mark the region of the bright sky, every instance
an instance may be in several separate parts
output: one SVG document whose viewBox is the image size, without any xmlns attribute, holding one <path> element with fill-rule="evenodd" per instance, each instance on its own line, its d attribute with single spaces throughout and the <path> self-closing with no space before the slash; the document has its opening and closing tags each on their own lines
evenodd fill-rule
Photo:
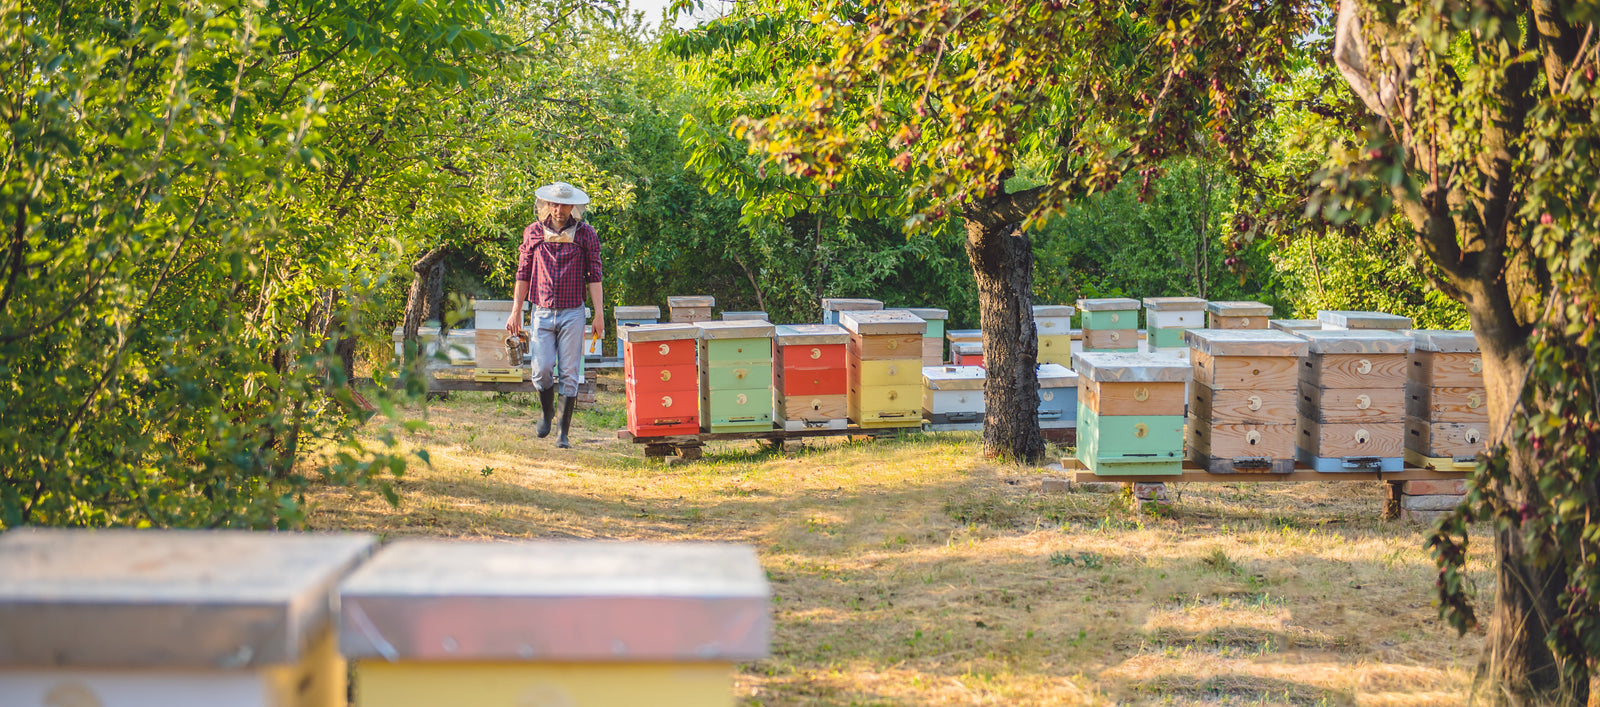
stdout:
<svg viewBox="0 0 1600 707">
<path fill-rule="evenodd" d="M 700 21 L 717 17 L 725 6 L 730 6 L 732 2 L 725 2 L 721 0 L 702 0 L 703 9 L 691 17 L 680 17 L 676 25 L 681 28 L 692 27 Z M 628 0 L 631 8 L 636 11 L 644 11 L 652 24 L 660 17 L 662 12 L 672 4 L 673 0 Z"/>
</svg>

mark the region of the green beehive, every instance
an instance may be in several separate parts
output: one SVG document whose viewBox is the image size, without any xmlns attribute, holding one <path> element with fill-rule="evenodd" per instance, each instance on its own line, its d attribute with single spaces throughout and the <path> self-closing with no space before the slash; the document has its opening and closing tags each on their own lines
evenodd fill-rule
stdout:
<svg viewBox="0 0 1600 707">
<path fill-rule="evenodd" d="M 1182 472 L 1184 435 L 1183 388 L 1192 376 L 1192 368 L 1183 360 L 1153 354 L 1086 352 L 1074 355 L 1074 367 L 1079 374 L 1077 458 L 1094 474 L 1106 476 L 1143 475 L 1176 475 Z"/>
<path fill-rule="evenodd" d="M 770 323 L 752 320 L 696 322 L 699 332 L 701 419 L 705 429 L 712 433 L 766 431 L 773 427 L 772 364 L 772 339 L 775 329 Z"/>
<path fill-rule="evenodd" d="M 1084 351 L 1113 352 L 1138 352 L 1138 313 L 1141 306 L 1139 301 L 1129 298 L 1098 298 L 1094 299 L 1079 299 L 1077 304 L 1083 336 L 1082 347 Z"/>
</svg>

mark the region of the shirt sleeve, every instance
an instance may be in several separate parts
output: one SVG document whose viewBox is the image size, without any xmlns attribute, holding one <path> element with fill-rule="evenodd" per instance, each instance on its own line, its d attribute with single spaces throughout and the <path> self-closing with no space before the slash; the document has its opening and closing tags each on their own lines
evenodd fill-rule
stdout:
<svg viewBox="0 0 1600 707">
<path fill-rule="evenodd" d="M 586 224 L 586 236 L 583 240 L 584 254 L 584 284 L 603 281 L 603 269 L 601 259 L 601 246 L 596 230 Z"/>
<path fill-rule="evenodd" d="M 542 238 L 537 233 L 537 223 L 531 223 L 524 229 L 523 240 L 519 248 L 519 258 L 515 282 L 531 282 L 534 262 L 532 257 L 534 248 L 542 242 Z"/>
</svg>

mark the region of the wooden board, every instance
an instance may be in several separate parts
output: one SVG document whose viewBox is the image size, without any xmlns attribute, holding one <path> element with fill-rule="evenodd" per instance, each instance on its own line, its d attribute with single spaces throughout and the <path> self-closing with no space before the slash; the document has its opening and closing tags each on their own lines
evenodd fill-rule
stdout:
<svg viewBox="0 0 1600 707">
<path fill-rule="evenodd" d="M 1296 440 L 1297 424 L 1246 424 L 1212 423 L 1189 416 L 1186 421 L 1186 447 L 1193 452 L 1214 458 L 1227 459 L 1254 459 L 1293 460 Z"/>
<path fill-rule="evenodd" d="M 1403 353 L 1389 354 L 1325 354 L 1311 353 L 1301 360 L 1300 379 L 1322 388 L 1405 388 L 1408 355 Z"/>
<path fill-rule="evenodd" d="M 1084 330 L 1083 350 L 1088 351 L 1129 350 L 1136 350 L 1138 345 L 1137 329 L 1086 329 Z"/>
<path fill-rule="evenodd" d="M 1405 453 L 1405 460 L 1407 465 L 1439 471 L 1456 471 L 1470 473 L 1477 468 L 1477 458 L 1458 458 L 1450 456 L 1442 457 L 1429 457 L 1415 450 L 1407 449 Z"/>
<path fill-rule="evenodd" d="M 1213 313 L 1210 317 L 1210 328 L 1217 329 L 1269 329 L 1269 316 L 1226 316 Z"/>
<path fill-rule="evenodd" d="M 1086 377 L 1079 377 L 1079 393 L 1083 404 L 1090 410 L 1100 415 L 1122 416 L 1131 415 L 1182 416 L 1185 410 L 1185 384 L 1180 382 L 1167 383 L 1098 382 Z"/>
<path fill-rule="evenodd" d="M 847 396 L 843 394 L 833 395 L 801 396 L 778 396 L 775 401 L 774 418 L 780 420 L 828 420 L 845 418 L 847 414 Z"/>
<path fill-rule="evenodd" d="M 904 334 L 870 335 L 852 334 L 848 347 L 849 355 L 860 360 L 920 359 L 922 355 L 922 334 Z"/>
<path fill-rule="evenodd" d="M 1444 480 L 1468 478 L 1470 472 L 1411 467 L 1394 472 L 1369 471 L 1355 472 L 1317 472 L 1301 464 L 1296 464 L 1293 472 L 1280 474 L 1212 474 L 1196 462 L 1184 461 L 1181 473 L 1168 476 L 1098 476 L 1085 469 L 1080 461 L 1071 457 L 1061 459 L 1061 464 L 1075 482 L 1135 482 L 1142 483 L 1161 482 L 1170 483 L 1199 482 L 1203 483 L 1232 482 L 1377 481 Z"/>
<path fill-rule="evenodd" d="M 851 383 L 862 386 L 887 386 L 920 385 L 922 378 L 922 363 L 920 358 L 903 358 L 876 360 L 849 360 L 848 365 L 848 379 Z"/>
<path fill-rule="evenodd" d="M 1205 385 L 1197 383 L 1191 387 L 1189 414 L 1197 419 L 1208 420 L 1214 423 L 1249 423 L 1286 424 L 1296 420 L 1296 391 L 1291 389 L 1278 390 L 1230 389 L 1217 390 Z"/>
<path fill-rule="evenodd" d="M 1414 351 L 1411 356 L 1408 374 L 1411 381 L 1424 387 L 1484 387 L 1481 355 L 1477 353 L 1441 353 L 1429 351 Z"/>
<path fill-rule="evenodd" d="M 1299 439 L 1296 446 L 1320 458 L 1372 457 L 1387 458 L 1400 457 L 1403 453 L 1405 432 L 1403 422 L 1389 423 L 1320 423 L 1301 414 L 1299 418 Z"/>
<path fill-rule="evenodd" d="M 1273 357 L 1231 356 L 1214 357 L 1199 350 L 1192 350 L 1191 357 L 1195 371 L 1195 381 L 1218 390 L 1247 389 L 1258 390 L 1294 390 L 1297 384 L 1296 358 L 1284 356 Z"/>
<path fill-rule="evenodd" d="M 477 366 L 483 368 L 507 368 L 521 365 L 521 361 L 513 361 L 505 342 L 508 336 L 508 331 L 502 329 L 474 329 L 474 359 Z"/>
<path fill-rule="evenodd" d="M 1480 387 L 1452 388 L 1413 385 L 1407 392 L 1405 414 L 1437 422 L 1487 423 L 1486 390 Z"/>
<path fill-rule="evenodd" d="M 1298 413 L 1322 423 L 1360 423 L 1403 422 L 1406 412 L 1406 401 L 1405 390 L 1400 388 L 1321 388 L 1301 380 L 1297 405 Z"/>
<path fill-rule="evenodd" d="M 1406 421 L 1406 431 L 1405 446 L 1408 451 L 1416 451 L 1427 457 L 1451 457 L 1471 455 L 1487 450 L 1487 421 L 1480 423 L 1439 422 L 1416 417 L 1408 417 Z"/>
</svg>

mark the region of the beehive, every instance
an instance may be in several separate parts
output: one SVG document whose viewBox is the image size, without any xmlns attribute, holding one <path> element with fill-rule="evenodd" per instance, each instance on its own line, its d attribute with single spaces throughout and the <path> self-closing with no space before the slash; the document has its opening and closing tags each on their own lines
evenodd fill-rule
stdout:
<svg viewBox="0 0 1600 707">
<path fill-rule="evenodd" d="M 763 311 L 724 311 L 721 316 L 723 321 L 769 321 L 767 313 Z"/>
<path fill-rule="evenodd" d="M 774 345 L 774 418 L 787 430 L 818 429 L 841 429 L 848 426 L 846 345 L 850 334 L 838 325 L 780 325 L 775 328 Z"/>
<path fill-rule="evenodd" d="M 955 363 L 955 345 L 959 343 L 975 343 L 980 345 L 980 353 L 983 340 L 983 333 L 981 329 L 956 330 L 950 330 L 946 329 L 945 337 L 950 347 L 950 362 Z"/>
<path fill-rule="evenodd" d="M 691 323 L 710 320 L 712 308 L 715 304 L 715 298 L 710 296 L 668 296 L 669 322 L 674 323 Z"/>
<path fill-rule="evenodd" d="M 839 313 L 846 311 L 871 311 L 883 309 L 883 302 L 875 299 L 821 298 L 821 306 L 824 324 L 841 324 Z"/>
<path fill-rule="evenodd" d="M 954 365 L 984 367 L 984 351 L 982 342 L 963 341 L 951 343 L 951 360 Z"/>
<path fill-rule="evenodd" d="M 614 325 L 618 333 L 616 347 L 616 355 L 625 359 L 625 353 L 620 332 L 624 328 L 648 324 L 657 324 L 660 319 L 660 308 L 655 306 L 616 306 L 613 311 Z"/>
<path fill-rule="evenodd" d="M 471 302 L 474 315 L 473 329 L 504 330 L 509 319 L 513 304 L 512 300 L 484 300 L 476 299 Z M 523 315 L 526 316 L 528 310 L 524 309 Z"/>
<path fill-rule="evenodd" d="M 346 705 L 347 668 L 336 647 L 336 583 L 373 550 L 373 536 L 232 531 L 70 530 L 19 528 L 0 535 L 0 704 L 38 706 L 105 706 L 227 705 L 231 707 L 330 707 Z"/>
<path fill-rule="evenodd" d="M 1487 398 L 1483 375 L 1482 359 L 1475 336 L 1469 331 L 1412 330 L 1411 334 L 1415 348 L 1410 358 L 1407 379 L 1405 457 L 1409 463 L 1437 468 L 1469 468 L 1475 465 L 1476 455 L 1486 450 L 1488 426 Z"/>
<path fill-rule="evenodd" d="M 1403 468 L 1405 415 L 1404 400 L 1409 354 L 1414 346 L 1410 337 L 1389 331 L 1335 330 L 1310 330 L 1298 334 L 1309 341 L 1309 352 L 1300 365 L 1299 434 L 1296 450 L 1301 462 L 1321 472 L 1380 470 L 1397 471 Z"/>
<path fill-rule="evenodd" d="M 940 308 L 907 308 L 904 310 L 924 320 L 927 325 L 922 344 L 922 360 L 924 366 L 940 366 L 944 361 L 944 347 L 945 325 L 948 318 L 948 311 Z"/>
<path fill-rule="evenodd" d="M 1186 333 L 1196 378 L 1190 389 L 1186 437 L 1189 458 L 1212 473 L 1291 473 L 1295 467 L 1298 424 L 1296 410 L 1299 360 L 1309 351 L 1306 340 L 1286 332 L 1254 329 L 1197 329 Z"/>
<path fill-rule="evenodd" d="M 1189 363 L 1157 354 L 1086 352 L 1074 356 L 1074 368 L 1078 374 L 1077 426 L 1078 434 L 1077 458 L 1096 475 L 1173 475 L 1181 473 L 1184 435 L 1184 389 L 1192 374 Z"/>
<path fill-rule="evenodd" d="M 772 341 L 775 330 L 772 324 L 755 321 L 705 321 L 694 324 L 699 330 L 700 390 L 700 412 L 703 429 L 713 433 L 766 431 L 773 428 L 774 412 Z"/>
<path fill-rule="evenodd" d="M 981 367 L 952 365 L 948 366 L 926 367 L 922 369 L 923 383 L 922 402 L 924 418 L 928 420 L 933 430 L 937 431 L 981 429 L 986 408 L 984 394 L 986 371 Z"/>
<path fill-rule="evenodd" d="M 849 384 L 847 401 L 850 419 L 862 427 L 920 427 L 922 382 L 921 347 L 926 322 L 907 312 L 867 311 L 856 310 L 840 313 L 841 322 L 851 335 L 847 350 L 848 380 Z"/>
<path fill-rule="evenodd" d="M 1076 310 L 1070 305 L 1040 305 L 1032 307 L 1037 339 L 1037 362 L 1057 364 L 1070 368 L 1072 351 L 1071 318 Z"/>
<path fill-rule="evenodd" d="M 1412 319 L 1403 316 L 1379 312 L 1330 310 L 1318 310 L 1318 319 L 1324 330 L 1381 330 L 1398 331 L 1412 329 Z"/>
<path fill-rule="evenodd" d="M 765 658 L 770 642 L 769 589 L 755 553 L 747 547 L 701 543 L 630 543 L 554 541 L 478 542 L 415 539 L 394 541 L 348 578 L 340 589 L 340 646 L 354 663 L 355 707 L 435 707 L 439 705 L 662 706 L 734 705 L 735 663 Z"/>
<path fill-rule="evenodd" d="M 1201 298 L 1189 297 L 1154 297 L 1144 299 L 1146 327 L 1146 349 L 1154 353 L 1170 353 L 1182 356 L 1188 356 L 1189 347 L 1184 338 L 1184 332 L 1191 329 L 1204 329 L 1207 301 Z"/>
<path fill-rule="evenodd" d="M 625 404 L 628 430 L 637 437 L 693 434 L 700 430 L 699 396 L 699 377 L 697 363 L 698 331 L 692 324 L 642 324 L 619 330 L 624 349 Z"/>
<path fill-rule="evenodd" d="M 503 326 L 499 329 L 477 329 L 473 330 L 474 340 L 474 364 L 479 371 L 485 369 L 523 367 L 526 363 L 521 360 L 513 361 L 511 352 L 506 343 L 510 333 Z"/>
<path fill-rule="evenodd" d="M 1268 305 L 1252 301 L 1213 301 L 1207 303 L 1206 308 L 1209 315 L 1209 329 L 1268 329 L 1268 321 L 1272 314 L 1272 308 Z"/>
<path fill-rule="evenodd" d="M 1138 319 L 1139 301 L 1128 298 L 1101 298 L 1097 299 L 1079 299 L 1077 303 L 1083 335 L 1082 348 L 1083 352 L 1136 352 L 1138 348 Z"/>
<path fill-rule="evenodd" d="M 1319 330 L 1323 328 L 1321 320 L 1270 319 L 1268 322 L 1270 329 L 1292 333 L 1310 330 Z"/>
<path fill-rule="evenodd" d="M 1076 372 L 1065 366 L 1053 363 L 1039 363 L 1036 369 L 1040 399 L 1037 416 L 1041 429 L 1052 429 L 1071 428 L 1076 426 L 1079 376 Z"/>
</svg>

